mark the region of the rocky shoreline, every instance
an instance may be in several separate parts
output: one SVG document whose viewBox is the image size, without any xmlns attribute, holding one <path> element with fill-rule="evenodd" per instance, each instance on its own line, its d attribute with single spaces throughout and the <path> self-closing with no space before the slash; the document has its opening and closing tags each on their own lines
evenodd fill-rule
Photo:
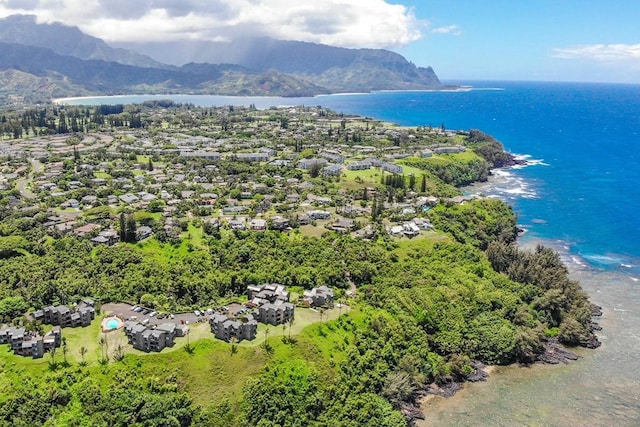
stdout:
<svg viewBox="0 0 640 427">
<path fill-rule="evenodd" d="M 424 420 L 425 416 L 420 407 L 420 401 L 430 396 L 436 396 L 447 398 L 454 396 L 457 392 L 463 388 L 465 382 L 473 382 L 486 381 L 489 377 L 486 364 L 472 359 L 471 364 L 473 371 L 466 377 L 464 381 L 453 381 L 443 384 L 432 383 L 428 385 L 426 389 L 420 391 L 416 394 L 414 402 L 403 402 L 399 408 L 401 412 L 407 420 L 410 426 L 414 426 L 417 420 Z M 579 356 L 559 342 L 557 338 L 549 338 L 544 344 L 544 350 L 541 354 L 537 356 L 533 364 L 543 364 L 556 365 L 561 363 L 566 364 L 572 361 L 579 360 Z M 583 346 L 592 349 L 599 347 L 601 343 L 595 334 L 595 332 L 603 329 L 597 322 L 592 322 L 591 327 L 592 336 Z M 592 315 L 595 317 L 602 316 L 602 307 L 593 304 Z M 520 366 L 531 366 L 524 364 L 520 364 Z"/>
</svg>

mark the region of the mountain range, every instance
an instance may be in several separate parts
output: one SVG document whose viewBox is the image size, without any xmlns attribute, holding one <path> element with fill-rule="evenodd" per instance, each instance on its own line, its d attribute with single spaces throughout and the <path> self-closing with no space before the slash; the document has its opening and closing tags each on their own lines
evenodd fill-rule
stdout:
<svg viewBox="0 0 640 427">
<path fill-rule="evenodd" d="M 57 97 L 112 94 L 181 93 L 258 96 L 311 96 L 324 93 L 363 92 L 382 90 L 415 90 L 438 89 L 444 88 L 432 68 L 417 67 L 398 54 L 384 49 L 350 49 L 297 41 L 283 41 L 264 37 L 239 39 L 229 43 L 194 41 L 179 41 L 163 43 L 131 43 L 114 48 L 102 40 L 86 34 L 76 27 L 70 27 L 59 23 L 39 24 L 32 15 L 14 15 L 0 20 L 0 97 L 19 95 L 31 101 L 43 101 Z"/>
</svg>

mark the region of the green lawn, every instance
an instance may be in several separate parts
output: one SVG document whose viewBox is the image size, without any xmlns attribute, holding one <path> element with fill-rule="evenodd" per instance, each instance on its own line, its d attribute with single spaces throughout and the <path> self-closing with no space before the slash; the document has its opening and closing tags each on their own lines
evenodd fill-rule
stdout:
<svg viewBox="0 0 640 427">
<path fill-rule="evenodd" d="M 182 240 L 188 240 L 193 246 L 204 249 L 207 247 L 206 242 L 204 238 L 204 232 L 202 227 L 196 227 L 191 221 L 188 226 L 188 230 L 182 235 Z"/>
<path fill-rule="evenodd" d="M 112 177 L 111 175 L 105 172 L 94 172 L 94 177 L 96 178 L 111 179 Z"/>
<path fill-rule="evenodd" d="M 315 226 L 308 224 L 310 225 L 306 225 L 300 226 L 300 234 L 306 237 L 319 237 L 326 233 L 330 231 L 326 229 L 325 230 L 324 226 Z"/>
<path fill-rule="evenodd" d="M 422 230 L 420 235 L 411 239 L 405 238 L 400 239 L 396 242 L 398 246 L 394 252 L 401 258 L 407 258 L 411 253 L 424 251 L 432 248 L 435 243 L 440 242 L 450 241 L 449 237 L 439 232 Z"/>
</svg>

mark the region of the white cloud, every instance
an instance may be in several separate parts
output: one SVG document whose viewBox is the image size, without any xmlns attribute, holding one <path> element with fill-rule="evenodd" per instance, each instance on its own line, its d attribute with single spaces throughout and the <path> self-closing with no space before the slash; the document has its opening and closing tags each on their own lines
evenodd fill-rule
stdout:
<svg viewBox="0 0 640 427">
<path fill-rule="evenodd" d="M 431 33 L 438 34 L 450 34 L 458 36 L 462 35 L 462 31 L 458 25 L 447 25 L 449 26 L 436 27 L 429 30 Z"/>
<path fill-rule="evenodd" d="M 181 39 L 216 40 L 228 39 L 240 36 L 256 36 L 267 35 L 275 38 L 307 41 L 347 47 L 394 47 L 404 45 L 422 37 L 422 30 L 427 24 L 416 18 L 411 9 L 401 5 L 391 4 L 384 0 L 134 0 L 48 0 L 32 1 L 0 0 L 0 16 L 21 13 L 35 14 L 40 22 L 60 22 L 78 27 L 85 32 L 108 41 L 161 41 Z"/>
<path fill-rule="evenodd" d="M 640 44 L 596 44 L 592 45 L 588 45 L 563 48 L 557 48 L 553 49 L 552 57 L 562 59 L 587 59 L 605 62 L 615 62 L 640 61 Z"/>
</svg>

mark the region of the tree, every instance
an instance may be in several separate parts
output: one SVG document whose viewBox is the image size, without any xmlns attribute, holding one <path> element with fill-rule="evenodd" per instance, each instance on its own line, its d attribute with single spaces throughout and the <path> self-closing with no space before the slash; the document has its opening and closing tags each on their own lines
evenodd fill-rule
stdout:
<svg viewBox="0 0 640 427">
<path fill-rule="evenodd" d="M 22 314 L 27 310 L 28 306 L 26 302 L 22 296 L 17 296 L 13 297 L 7 297 L 1 300 L 0 301 L 0 319 L 4 321 L 8 321 Z"/>
<path fill-rule="evenodd" d="M 409 177 L 409 187 L 411 190 L 415 190 L 416 180 L 416 178 L 414 174 L 410 174 Z"/>
<path fill-rule="evenodd" d="M 267 327 L 264 332 L 265 338 L 263 343 L 263 347 L 266 353 L 269 354 L 273 351 L 273 349 L 269 344 L 267 340 L 268 336 L 270 333 L 270 329 Z"/>
<path fill-rule="evenodd" d="M 119 344 L 116 348 L 113 355 L 113 360 L 116 361 L 122 361 L 124 358 L 124 348 Z"/>
<path fill-rule="evenodd" d="M 120 240 L 123 242 L 127 242 L 126 223 L 125 216 L 124 212 L 121 212 L 119 217 L 120 235 Z"/>
<path fill-rule="evenodd" d="M 56 370 L 58 367 L 58 363 L 55 358 L 57 349 L 54 346 L 49 352 L 50 356 L 49 367 L 49 369 L 54 370 Z"/>
<path fill-rule="evenodd" d="M 101 358 L 102 360 L 106 359 L 105 349 L 107 345 L 106 334 L 102 334 L 104 335 L 100 338 L 99 343 L 101 347 Z"/>
<path fill-rule="evenodd" d="M 288 324 L 289 322 L 289 340 L 291 343 L 291 329 L 294 323 L 294 319 L 293 317 L 289 320 Z"/>
<path fill-rule="evenodd" d="M 311 178 L 315 178 L 319 176 L 321 168 L 321 167 L 320 163 L 316 162 L 315 162 L 310 165 L 309 173 Z"/>
<path fill-rule="evenodd" d="M 82 346 L 81 346 L 79 350 L 80 355 L 82 360 L 80 364 L 82 366 L 86 366 L 87 364 L 87 362 L 85 360 L 85 356 L 87 352 L 88 351 L 86 347 Z"/>
<path fill-rule="evenodd" d="M 134 214 L 129 214 L 126 219 L 125 237 L 125 241 L 131 243 L 135 243 L 137 238 L 136 233 L 137 228 L 136 225 L 136 221 L 133 215 Z"/>
<path fill-rule="evenodd" d="M 70 365 L 67 359 L 68 349 L 66 341 L 66 338 L 63 337 L 62 349 L 63 357 L 63 365 L 64 367 L 68 367 Z"/>
</svg>

